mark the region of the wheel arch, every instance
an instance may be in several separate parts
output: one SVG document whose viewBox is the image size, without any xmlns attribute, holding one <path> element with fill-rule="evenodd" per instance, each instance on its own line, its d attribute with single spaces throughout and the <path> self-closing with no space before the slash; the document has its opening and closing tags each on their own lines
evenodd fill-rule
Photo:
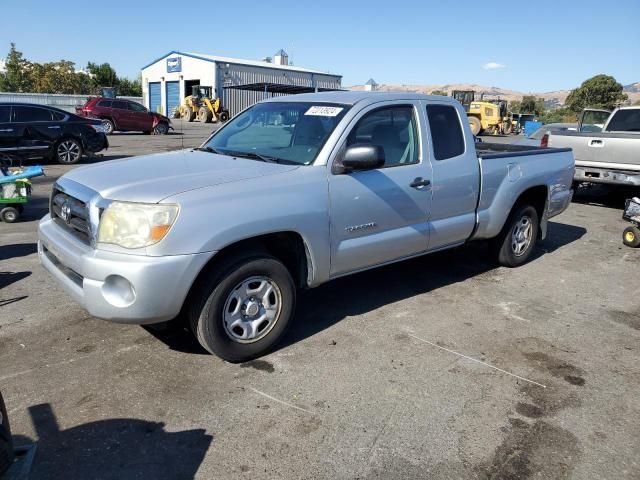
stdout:
<svg viewBox="0 0 640 480">
<path fill-rule="evenodd" d="M 546 238 L 547 221 L 545 213 L 548 205 L 548 187 L 545 185 L 537 185 L 528 188 L 519 195 L 513 205 L 509 213 L 509 214 L 522 205 L 528 204 L 534 207 L 538 215 L 539 224 L 538 235 L 538 240 Z"/>
<path fill-rule="evenodd" d="M 306 288 L 311 284 L 313 277 L 313 262 L 308 243 L 298 232 L 288 230 L 253 236 L 236 241 L 225 246 L 214 254 L 202 268 L 192 283 L 183 304 L 183 309 L 190 304 L 193 293 L 205 278 L 222 263 L 235 256 L 239 257 L 262 253 L 270 255 L 281 261 L 289 271 L 297 287 Z"/>
</svg>

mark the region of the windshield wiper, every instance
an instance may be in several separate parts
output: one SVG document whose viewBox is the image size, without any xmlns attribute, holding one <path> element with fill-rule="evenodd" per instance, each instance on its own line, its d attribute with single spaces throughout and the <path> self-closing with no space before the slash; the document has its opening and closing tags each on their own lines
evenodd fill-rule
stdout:
<svg viewBox="0 0 640 480">
<path fill-rule="evenodd" d="M 281 164 L 279 163 L 290 164 L 295 164 L 297 163 L 288 160 L 277 157 L 265 155 L 254 152 L 234 152 L 228 152 L 229 156 L 230 155 L 241 157 L 258 160 L 270 163 L 276 163 Z"/>
<path fill-rule="evenodd" d="M 229 155 L 229 153 L 216 149 L 212 147 L 207 146 L 205 147 L 198 147 L 194 148 L 194 150 L 201 151 L 203 151 L 216 154 L 225 155 Z"/>
</svg>

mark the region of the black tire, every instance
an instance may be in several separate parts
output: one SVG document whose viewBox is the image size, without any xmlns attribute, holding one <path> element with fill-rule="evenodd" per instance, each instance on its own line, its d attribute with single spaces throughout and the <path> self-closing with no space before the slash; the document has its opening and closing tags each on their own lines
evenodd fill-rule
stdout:
<svg viewBox="0 0 640 480">
<path fill-rule="evenodd" d="M 154 128 L 153 133 L 156 135 L 164 135 L 168 134 L 169 130 L 168 124 L 165 122 L 159 122 Z"/>
<path fill-rule="evenodd" d="M 623 235 L 623 244 L 629 247 L 636 248 L 640 247 L 640 229 L 635 226 L 629 226 L 624 230 Z"/>
<path fill-rule="evenodd" d="M 78 163 L 81 159 L 83 154 L 83 149 L 81 143 L 77 140 L 73 138 L 63 138 L 55 145 L 54 152 L 54 157 L 57 162 L 64 165 L 69 165 Z"/>
<path fill-rule="evenodd" d="M 111 135 L 115 130 L 115 125 L 113 121 L 109 119 L 102 119 L 102 122 L 105 130 L 105 134 L 107 135 Z"/>
<path fill-rule="evenodd" d="M 219 121 L 223 123 L 229 120 L 229 112 L 225 110 L 221 112 L 218 117 L 219 117 Z"/>
<path fill-rule="evenodd" d="M 500 233 L 490 243 L 490 247 L 492 254 L 499 264 L 503 266 L 512 268 L 520 266 L 528 261 L 533 251 L 538 237 L 539 225 L 539 219 L 537 211 L 532 205 L 522 204 L 516 206 L 512 211 Z M 522 240 L 515 241 L 517 234 L 516 229 L 526 230 L 527 223 L 531 228 L 526 235 L 522 235 Z"/>
<path fill-rule="evenodd" d="M 17 221 L 20 215 L 20 213 L 18 209 L 14 207 L 9 206 L 4 208 L 0 212 L 0 218 L 3 222 L 8 223 L 13 223 Z"/>
<path fill-rule="evenodd" d="M 468 119 L 472 134 L 475 136 L 479 135 L 481 133 L 482 127 L 480 120 L 476 117 L 470 116 Z"/>
<path fill-rule="evenodd" d="M 236 363 L 250 360 L 266 353 L 272 349 L 284 335 L 294 314 L 296 290 L 294 282 L 287 268 L 278 260 L 265 254 L 250 254 L 246 256 L 231 258 L 216 266 L 215 270 L 208 273 L 194 288 L 193 294 L 190 298 L 191 304 L 188 313 L 192 331 L 203 348 L 227 361 Z M 240 309 L 247 304 L 233 298 L 232 292 L 241 292 L 238 287 L 257 277 L 261 278 L 255 282 L 260 283 L 264 278 L 276 285 L 281 300 L 275 319 L 264 327 L 260 326 L 256 328 L 258 336 L 254 339 L 242 340 L 233 337 L 240 335 L 226 329 L 224 317 L 225 310 L 248 311 Z M 241 313 L 242 322 L 248 317 Z M 261 302 L 259 308 L 260 312 L 263 306 Z M 242 327 L 235 327 L 242 331 Z"/>
</svg>

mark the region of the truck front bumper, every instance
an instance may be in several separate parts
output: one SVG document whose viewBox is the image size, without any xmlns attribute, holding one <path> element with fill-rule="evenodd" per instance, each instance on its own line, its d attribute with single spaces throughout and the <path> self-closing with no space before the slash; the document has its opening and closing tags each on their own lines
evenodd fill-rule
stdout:
<svg viewBox="0 0 640 480">
<path fill-rule="evenodd" d="M 198 274 L 211 257 L 213 252 L 185 255 L 155 257 L 117 253 L 94 249 L 57 225 L 47 214 L 39 223 L 38 255 L 41 262 L 68 294 L 93 316 L 118 323 L 139 324 L 149 324 L 169 320 L 178 315 L 188 292 Z"/>
</svg>

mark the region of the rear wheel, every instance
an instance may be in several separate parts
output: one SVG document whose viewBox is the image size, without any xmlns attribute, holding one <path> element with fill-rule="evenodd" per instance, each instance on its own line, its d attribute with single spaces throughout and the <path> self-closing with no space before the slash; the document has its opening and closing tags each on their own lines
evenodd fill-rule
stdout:
<svg viewBox="0 0 640 480">
<path fill-rule="evenodd" d="M 20 215 L 20 213 L 17 208 L 11 207 L 4 207 L 0 212 L 0 218 L 6 223 L 13 223 L 17 221 Z"/>
<path fill-rule="evenodd" d="M 521 205 L 513 210 L 499 235 L 491 241 L 491 249 L 493 254 L 500 265 L 513 268 L 521 265 L 527 262 L 533 251 L 538 236 L 539 224 L 538 214 L 535 208 L 530 205 Z"/>
<path fill-rule="evenodd" d="M 291 321 L 294 312 L 296 289 L 288 269 L 278 260 L 263 253 L 256 256 L 230 259 L 222 263 L 196 287 L 189 315 L 191 327 L 199 342 L 206 350 L 230 362 L 243 362 L 262 355 L 270 350 L 284 335 Z"/>
<path fill-rule="evenodd" d="M 627 246 L 634 248 L 640 247 L 640 229 L 634 226 L 630 226 L 625 229 L 623 233 L 623 243 Z"/>
<path fill-rule="evenodd" d="M 110 135 L 114 132 L 115 128 L 115 126 L 112 120 L 108 119 L 102 119 L 102 123 L 104 127 L 104 130 L 106 135 Z"/>
<path fill-rule="evenodd" d="M 481 124 L 480 120 L 476 117 L 468 117 L 469 123 L 471 130 L 472 134 L 475 136 L 479 135 L 479 134 L 481 130 Z"/>
<path fill-rule="evenodd" d="M 72 138 L 67 138 L 60 141 L 55 148 L 55 157 L 58 163 L 68 165 L 78 163 L 82 156 L 83 151 L 80 142 Z"/>
</svg>

